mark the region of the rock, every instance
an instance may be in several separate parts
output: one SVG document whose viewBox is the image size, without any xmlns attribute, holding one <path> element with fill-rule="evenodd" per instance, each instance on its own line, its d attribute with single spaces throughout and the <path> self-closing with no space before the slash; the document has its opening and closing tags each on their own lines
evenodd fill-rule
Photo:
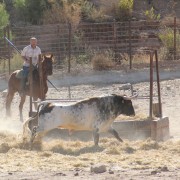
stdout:
<svg viewBox="0 0 180 180">
<path fill-rule="evenodd" d="M 107 171 L 106 166 L 102 164 L 96 164 L 98 165 L 91 166 L 91 172 L 98 173 L 96 174 L 100 173 L 103 173 Z"/>
<path fill-rule="evenodd" d="M 160 170 L 165 172 L 169 171 L 168 167 L 166 166 L 161 167 L 159 168 Z"/>
<path fill-rule="evenodd" d="M 166 88 L 167 90 L 171 90 L 171 86 L 169 85 L 167 85 Z"/>
<path fill-rule="evenodd" d="M 155 171 L 151 171 L 151 175 L 154 175 L 158 173 L 158 171 L 154 170 Z"/>
<path fill-rule="evenodd" d="M 109 174 L 114 174 L 114 171 L 110 170 L 109 169 Z"/>
<path fill-rule="evenodd" d="M 6 88 L 3 92 L 2 90 L 2 96 L 5 97 L 6 97 L 7 93 L 7 89 Z"/>
<path fill-rule="evenodd" d="M 77 172 L 73 175 L 75 176 L 79 176 L 79 173 Z"/>
</svg>

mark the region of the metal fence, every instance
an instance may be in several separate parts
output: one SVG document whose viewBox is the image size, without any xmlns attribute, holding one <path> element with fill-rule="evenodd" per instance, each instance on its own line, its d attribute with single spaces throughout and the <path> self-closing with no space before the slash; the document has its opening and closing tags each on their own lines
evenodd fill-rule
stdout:
<svg viewBox="0 0 180 180">
<path fill-rule="evenodd" d="M 91 68 L 90 64 L 92 63 L 92 59 L 95 59 L 98 55 L 102 56 L 98 60 L 101 64 L 105 63 L 104 60 L 107 56 L 117 65 L 121 66 L 124 64 L 130 68 L 133 68 L 133 64 L 136 60 L 135 56 L 138 54 L 144 53 L 152 49 L 159 49 L 162 45 L 159 39 L 158 33 L 161 31 L 160 22 L 156 21 L 141 21 L 118 22 L 102 23 L 82 23 L 76 28 L 69 24 L 44 25 L 40 26 L 9 27 L 4 29 L 4 37 L 6 37 L 21 51 L 25 46 L 29 44 L 29 40 L 31 36 L 37 37 L 39 46 L 42 50 L 43 53 L 53 53 L 56 61 L 56 68 L 64 69 L 64 71 L 70 72 L 73 68 L 84 70 L 84 64 Z M 11 59 L 15 51 L 9 43 L 5 39 L 1 39 L 0 44 L 0 55 L 1 61 L 7 61 L 11 62 Z M 180 37 L 179 39 L 180 30 L 176 24 L 172 27 L 174 34 L 174 43 L 172 49 L 171 49 L 174 59 L 178 59 L 180 54 Z M 143 58 L 139 58 L 139 63 L 143 63 Z"/>
</svg>

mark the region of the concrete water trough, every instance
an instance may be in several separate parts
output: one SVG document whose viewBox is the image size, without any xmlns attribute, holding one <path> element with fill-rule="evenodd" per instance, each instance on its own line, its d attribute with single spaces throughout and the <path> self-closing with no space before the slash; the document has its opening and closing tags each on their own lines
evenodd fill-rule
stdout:
<svg viewBox="0 0 180 180">
<path fill-rule="evenodd" d="M 144 140 L 148 138 L 152 138 L 154 140 L 159 141 L 163 141 L 168 139 L 169 137 L 169 119 L 168 117 L 164 117 L 162 118 L 158 118 L 155 120 L 132 120 L 114 121 L 113 124 L 114 129 L 117 131 L 122 139 L 137 140 Z M 56 130 L 51 130 L 47 135 L 46 137 L 49 138 L 57 139 L 58 138 L 66 140 L 74 140 L 89 141 L 93 140 L 92 136 L 92 132 L 88 131 L 73 131 L 70 135 L 68 130 L 64 129 L 54 129 Z M 101 133 L 99 138 L 104 137 L 113 137 L 111 134 L 107 133 Z"/>
</svg>

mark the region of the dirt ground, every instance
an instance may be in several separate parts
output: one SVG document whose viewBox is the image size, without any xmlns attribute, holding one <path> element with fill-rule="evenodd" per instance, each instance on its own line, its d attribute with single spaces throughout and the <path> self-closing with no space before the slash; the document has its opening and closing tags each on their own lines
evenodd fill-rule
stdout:
<svg viewBox="0 0 180 180">
<path fill-rule="evenodd" d="M 179 121 L 180 93 L 180 77 L 178 73 L 170 72 L 166 72 L 167 76 L 164 78 L 162 73 L 161 86 L 161 91 L 163 115 L 169 117 L 170 123 L 170 133 L 171 137 L 168 141 L 162 142 L 155 142 L 149 139 L 143 140 L 131 141 L 125 138 L 123 143 L 119 143 L 116 139 L 110 138 L 102 138 L 98 147 L 94 147 L 92 141 L 88 142 L 84 142 L 78 141 L 74 142 L 69 139 L 68 141 L 55 137 L 55 139 L 44 139 L 42 146 L 39 145 L 31 151 L 23 146 L 21 141 L 22 129 L 22 124 L 19 120 L 18 109 L 19 97 L 16 93 L 12 106 L 12 118 L 5 118 L 4 96 L 2 92 L 0 97 L 1 101 L 0 136 L 0 179 L 63 179 L 97 179 L 101 180 L 110 179 L 129 179 L 133 180 L 140 179 L 180 179 L 180 125 Z M 76 76 L 68 77 L 63 77 L 59 78 L 57 75 L 50 79 L 58 88 L 59 92 L 50 87 L 46 98 L 69 99 L 78 99 L 105 94 L 118 93 L 131 95 L 131 90 L 120 90 L 126 81 L 133 84 L 133 90 L 137 91 L 139 96 L 149 96 L 149 89 L 148 74 L 145 72 L 142 80 L 142 74 L 135 74 L 120 76 L 116 73 L 111 73 L 110 77 L 106 74 L 101 75 L 97 74 L 93 76 L 79 76 L 77 81 Z M 133 99 L 134 106 L 136 113 L 136 117 L 147 118 L 149 111 L 149 99 Z M 28 112 L 29 102 L 28 98 L 24 107 L 24 119 L 28 119 Z M 157 96 L 156 82 L 154 82 L 154 96 Z M 156 97 L 153 101 L 157 101 Z"/>
</svg>

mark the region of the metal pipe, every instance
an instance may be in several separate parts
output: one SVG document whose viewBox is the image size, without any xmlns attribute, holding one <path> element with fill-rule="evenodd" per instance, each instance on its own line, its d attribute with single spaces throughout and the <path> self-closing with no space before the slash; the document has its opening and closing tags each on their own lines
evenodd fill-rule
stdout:
<svg viewBox="0 0 180 180">
<path fill-rule="evenodd" d="M 33 86 L 32 73 L 32 57 L 30 57 L 30 67 L 29 71 L 30 79 L 30 104 L 29 117 L 33 116 L 32 115 L 32 100 L 33 90 Z"/>
<path fill-rule="evenodd" d="M 153 97 L 153 54 L 154 53 L 150 52 L 150 103 L 149 116 L 152 121 L 152 111 Z"/>
<path fill-rule="evenodd" d="M 20 53 L 21 55 L 21 53 L 11 41 L 6 37 L 4 37 L 5 41 L 6 39 L 8 43 L 17 51 L 19 52 L 17 53 Z"/>
<path fill-rule="evenodd" d="M 176 60 L 176 17 L 174 17 L 174 60 Z"/>
<path fill-rule="evenodd" d="M 159 109 L 160 117 L 162 117 L 162 111 L 161 98 L 160 87 L 159 72 L 158 61 L 158 57 L 157 50 L 155 50 L 155 56 L 156 64 L 156 68 L 157 82 L 158 93 L 158 97 Z"/>
</svg>

